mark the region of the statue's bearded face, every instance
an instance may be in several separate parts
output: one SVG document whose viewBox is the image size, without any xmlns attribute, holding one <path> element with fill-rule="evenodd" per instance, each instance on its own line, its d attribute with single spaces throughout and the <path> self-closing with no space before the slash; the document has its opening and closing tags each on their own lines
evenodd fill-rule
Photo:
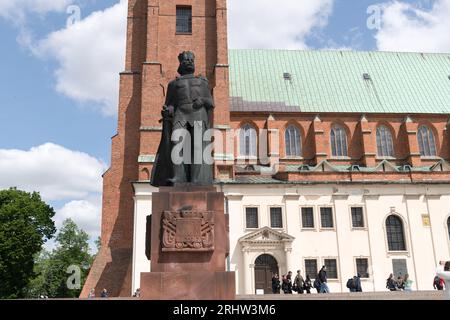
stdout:
<svg viewBox="0 0 450 320">
<path fill-rule="evenodd" d="M 190 52 L 186 52 L 180 55 L 180 66 L 179 71 L 181 75 L 186 74 L 191 74 L 195 72 L 195 56 Z"/>
</svg>

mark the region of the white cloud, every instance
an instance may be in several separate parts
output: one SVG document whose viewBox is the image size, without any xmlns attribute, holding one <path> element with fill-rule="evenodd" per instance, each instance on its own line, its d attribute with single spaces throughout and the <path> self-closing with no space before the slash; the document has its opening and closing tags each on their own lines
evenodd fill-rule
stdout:
<svg viewBox="0 0 450 320">
<path fill-rule="evenodd" d="M 34 47 L 33 51 L 41 57 L 52 57 L 58 61 L 58 67 L 55 73 L 58 91 L 80 102 L 88 102 L 97 104 L 105 115 L 116 115 L 119 89 L 119 72 L 123 71 L 125 56 L 126 19 L 127 1 L 123 0 L 117 4 L 102 11 L 97 11 L 80 21 L 61 30 L 51 33 Z"/>
<path fill-rule="evenodd" d="M 51 58 L 57 60 L 58 66 L 55 72 L 57 91 L 78 101 L 99 107 L 105 115 L 115 115 L 117 111 L 119 72 L 123 70 L 125 49 L 127 0 L 121 0 L 117 4 L 102 11 L 97 11 L 75 24 L 52 33 L 39 41 L 35 42 L 29 32 L 22 32 L 18 39 L 21 44 L 30 47 L 35 54 L 42 58 Z M 326 26 L 333 7 L 334 0 L 283 0 L 275 4 L 270 0 L 229 0 L 229 39 L 231 48 L 271 48 L 302 49 L 306 48 L 305 40 L 314 29 Z M 19 0 L 23 9 L 33 3 L 35 9 L 24 9 L 18 12 L 44 12 L 52 10 L 62 10 L 74 0 L 38 0 Z M 10 9 L 14 1 L 4 1 Z"/>
<path fill-rule="evenodd" d="M 80 228 L 89 234 L 91 240 L 93 241 L 97 239 L 100 235 L 101 213 L 101 197 L 93 199 L 89 200 L 79 200 L 71 201 L 67 203 L 60 209 L 56 210 L 56 214 L 54 218 L 56 226 L 59 230 L 61 228 L 63 221 L 69 218 L 73 220 L 77 225 Z"/>
<path fill-rule="evenodd" d="M 67 149 L 61 146 L 50 143 L 47 143 L 37 147 L 34 147 L 27 151 L 8 149 L 0 149 L 0 189 L 15 187 L 28 191 L 39 191 L 44 200 L 63 200 L 82 199 L 87 197 L 92 193 L 100 193 L 102 190 L 102 174 L 106 168 L 105 163 L 85 153 L 80 152 Z"/>
<path fill-rule="evenodd" d="M 327 23 L 333 7 L 333 0 L 283 0 L 275 3 L 271 0 L 228 0 L 229 18 L 229 39 L 231 48 L 261 48 L 306 49 L 305 39 L 312 31 L 316 27 L 324 27 Z"/>
<path fill-rule="evenodd" d="M 431 10 L 425 10 L 411 4 L 400 1 L 395 1 L 383 4 L 382 26 L 375 36 L 378 49 L 384 51 L 399 51 L 422 52 L 450 52 L 450 39 L 449 35 L 450 25 L 450 0 L 436 0 L 433 5 Z"/>
<path fill-rule="evenodd" d="M 0 17 L 10 20 L 17 24 L 21 24 L 25 23 L 26 19 L 26 14 L 31 13 L 44 14 L 50 12 L 58 12 L 65 11 L 68 5 L 72 4 L 74 0 L 0 0 Z"/>
</svg>

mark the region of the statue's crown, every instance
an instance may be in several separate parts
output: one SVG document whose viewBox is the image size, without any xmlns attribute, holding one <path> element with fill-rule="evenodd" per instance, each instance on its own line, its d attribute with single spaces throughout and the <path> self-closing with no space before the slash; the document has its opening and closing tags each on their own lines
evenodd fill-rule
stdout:
<svg viewBox="0 0 450 320">
<path fill-rule="evenodd" d="M 186 55 L 191 56 L 194 60 L 195 58 L 195 56 L 193 52 L 189 51 L 183 51 L 183 52 L 179 54 L 178 59 L 180 63 L 181 63 L 184 58 Z"/>
</svg>

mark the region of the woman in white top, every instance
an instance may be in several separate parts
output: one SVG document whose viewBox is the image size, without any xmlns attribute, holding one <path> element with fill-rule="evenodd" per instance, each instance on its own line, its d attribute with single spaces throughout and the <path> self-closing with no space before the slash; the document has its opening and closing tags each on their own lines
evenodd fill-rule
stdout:
<svg viewBox="0 0 450 320">
<path fill-rule="evenodd" d="M 450 300 L 450 261 L 445 262 L 441 261 L 439 266 L 437 269 L 436 273 L 440 278 L 444 280 L 445 284 L 444 299 L 446 300 Z"/>
</svg>

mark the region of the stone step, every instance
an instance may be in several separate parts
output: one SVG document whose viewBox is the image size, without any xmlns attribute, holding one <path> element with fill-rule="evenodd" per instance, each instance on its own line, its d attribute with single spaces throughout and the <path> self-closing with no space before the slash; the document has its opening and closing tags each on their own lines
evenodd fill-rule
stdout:
<svg viewBox="0 0 450 320">
<path fill-rule="evenodd" d="M 315 293 L 309 294 L 281 294 L 273 295 L 275 294 L 259 295 L 239 295 L 235 298 L 239 300 L 443 300 L 443 291 L 418 291 L 408 292 L 400 291 L 398 292 L 377 292 L 355 293 L 339 293 L 319 294 Z"/>
</svg>

